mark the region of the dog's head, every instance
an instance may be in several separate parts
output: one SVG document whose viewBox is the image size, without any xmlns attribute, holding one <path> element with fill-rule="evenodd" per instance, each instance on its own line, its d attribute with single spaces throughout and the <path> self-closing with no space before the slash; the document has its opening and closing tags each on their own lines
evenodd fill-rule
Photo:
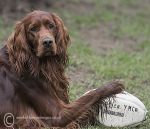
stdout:
<svg viewBox="0 0 150 129">
<path fill-rule="evenodd" d="M 26 16 L 20 21 L 16 24 L 15 33 L 14 31 L 13 37 L 13 41 L 11 44 L 16 51 L 18 50 L 29 51 L 33 52 L 37 57 L 41 58 L 44 56 L 49 56 L 58 55 L 66 51 L 68 43 L 70 42 L 70 39 L 66 28 L 64 25 L 62 20 L 55 14 L 42 11 L 33 11 Z"/>
</svg>

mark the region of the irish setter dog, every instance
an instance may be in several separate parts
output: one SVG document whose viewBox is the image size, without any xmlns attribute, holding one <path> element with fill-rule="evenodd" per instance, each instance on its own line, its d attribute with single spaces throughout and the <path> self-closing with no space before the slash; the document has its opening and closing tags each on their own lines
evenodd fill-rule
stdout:
<svg viewBox="0 0 150 129">
<path fill-rule="evenodd" d="M 96 117 L 94 113 L 100 106 L 102 101 L 106 98 L 116 94 L 122 91 L 123 85 L 119 82 L 115 81 L 87 93 L 82 96 L 75 101 L 71 103 L 69 102 L 68 89 L 69 84 L 66 76 L 65 75 L 65 69 L 67 65 L 68 61 L 67 47 L 70 42 L 70 38 L 66 28 L 64 25 L 62 20 L 55 14 L 42 11 L 33 11 L 26 16 L 17 23 L 15 30 L 8 39 L 7 43 L 1 48 L 0 53 L 0 129 L 9 128 L 34 129 L 46 127 L 47 128 L 65 128 L 69 129 L 76 128 L 80 128 L 83 126 L 91 124 L 96 121 Z M 9 114 L 12 115 L 7 118 L 5 116 Z M 97 108 L 93 108 L 97 106 Z"/>
</svg>

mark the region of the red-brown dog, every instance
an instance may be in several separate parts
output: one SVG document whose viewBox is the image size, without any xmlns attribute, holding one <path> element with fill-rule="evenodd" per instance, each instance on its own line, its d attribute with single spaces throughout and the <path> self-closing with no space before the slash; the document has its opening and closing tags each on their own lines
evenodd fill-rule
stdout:
<svg viewBox="0 0 150 129">
<path fill-rule="evenodd" d="M 8 113 L 12 113 L 15 118 L 9 118 L 9 123 L 7 118 L 7 122 L 10 124 L 12 121 L 12 125 L 15 129 L 18 128 L 28 128 L 26 129 L 34 128 L 36 129 L 42 127 L 61 127 L 59 128 L 65 127 L 69 129 L 74 128 L 81 128 L 83 120 L 88 125 L 94 119 L 91 108 L 97 103 L 101 102 L 105 98 L 113 95 L 122 91 L 123 87 L 119 82 L 113 82 L 103 87 L 90 92 L 71 103 L 69 103 L 68 90 L 68 83 L 67 79 L 65 75 L 65 69 L 68 62 L 67 47 L 70 41 L 68 33 L 61 19 L 55 14 L 42 11 L 35 11 L 30 13 L 26 16 L 19 22 L 16 25 L 15 31 L 13 33 L 9 38 L 6 45 L 0 50 L 0 118 L 0 127 L 3 128 L 9 125 L 4 121 L 4 117 Z"/>
</svg>

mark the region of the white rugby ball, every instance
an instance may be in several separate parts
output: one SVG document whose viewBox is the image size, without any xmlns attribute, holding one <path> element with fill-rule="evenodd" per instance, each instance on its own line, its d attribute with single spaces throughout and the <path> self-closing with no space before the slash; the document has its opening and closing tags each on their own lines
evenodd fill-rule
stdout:
<svg viewBox="0 0 150 129">
<path fill-rule="evenodd" d="M 102 116 L 101 118 L 101 111 L 99 114 L 99 122 L 104 125 L 106 126 L 113 127 L 117 127 L 134 126 L 139 125 L 140 123 L 146 119 L 147 111 L 147 110 L 143 103 L 136 97 L 129 93 L 124 91 L 125 92 L 117 94 L 114 98 L 112 98 L 107 99 L 105 100 L 112 103 L 108 104 L 107 105 L 107 110 L 104 110 L 103 118 Z"/>
</svg>

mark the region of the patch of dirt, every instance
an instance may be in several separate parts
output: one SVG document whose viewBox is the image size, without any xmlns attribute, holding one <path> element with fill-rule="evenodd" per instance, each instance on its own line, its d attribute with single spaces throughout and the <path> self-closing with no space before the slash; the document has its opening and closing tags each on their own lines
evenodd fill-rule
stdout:
<svg viewBox="0 0 150 129">
<path fill-rule="evenodd" d="M 53 7 L 56 8 L 62 8 L 68 11 L 70 11 L 80 15 L 85 15 L 89 14 L 93 9 L 94 11 L 95 5 L 91 0 L 80 0 L 78 1 L 74 0 L 70 0 L 62 1 L 64 0 L 57 2 L 56 2 Z"/>
<path fill-rule="evenodd" d="M 83 65 L 79 65 L 74 67 L 75 66 L 69 66 L 69 68 L 67 72 L 67 76 L 69 77 L 69 82 L 70 86 L 69 84 L 70 89 L 69 92 L 71 101 L 75 100 L 79 97 L 81 96 L 86 92 L 92 89 L 98 88 L 96 87 L 102 83 L 100 82 L 102 82 L 100 78 L 97 78 L 94 72 L 85 67 L 85 63 L 83 67 Z"/>
<path fill-rule="evenodd" d="M 70 66 L 68 72 L 69 81 L 71 85 L 73 84 L 77 84 L 75 85 L 86 87 L 85 91 L 86 89 L 86 91 L 95 87 L 95 82 L 97 79 L 95 76 L 94 72 L 90 70 L 84 66 L 82 65 L 78 65 L 80 66 L 77 66 L 73 67 L 75 66 Z"/>
<path fill-rule="evenodd" d="M 41 10 L 39 9 L 43 10 L 48 11 L 50 7 L 52 7 L 55 2 L 52 0 L 26 0 L 22 1 L 18 0 L 7 0 L 3 1 L 0 1 L 0 14 L 2 17 L 4 21 L 4 22 L 6 25 L 10 23 L 15 20 L 19 19 L 25 15 L 27 13 L 33 10 Z"/>
<path fill-rule="evenodd" d="M 113 31 L 110 25 L 101 25 L 99 26 L 94 28 L 88 29 L 84 28 L 80 30 L 82 40 L 86 40 L 87 45 L 93 49 L 96 53 L 104 55 L 109 51 L 113 49 L 118 49 L 123 50 L 128 52 L 137 51 L 138 51 L 138 47 L 135 46 L 137 46 L 141 43 L 143 39 L 141 38 L 135 39 L 127 37 L 121 38 L 122 39 L 114 37 L 111 34 L 110 36 L 110 31 Z"/>
</svg>

